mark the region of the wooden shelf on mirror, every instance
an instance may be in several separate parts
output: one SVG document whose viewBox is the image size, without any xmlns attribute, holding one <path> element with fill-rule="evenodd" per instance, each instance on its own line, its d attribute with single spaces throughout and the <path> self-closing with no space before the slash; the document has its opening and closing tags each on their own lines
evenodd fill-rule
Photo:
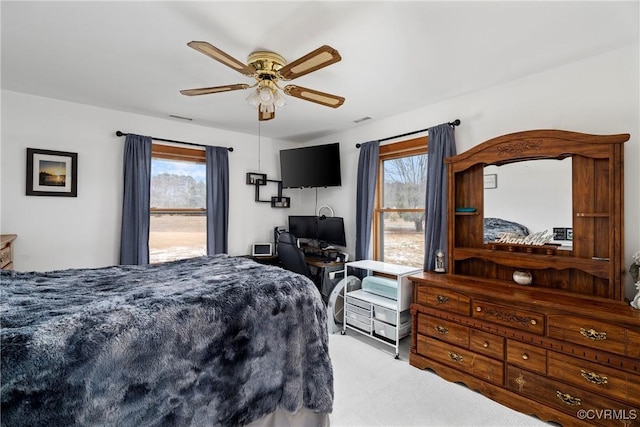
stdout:
<svg viewBox="0 0 640 427">
<path fill-rule="evenodd" d="M 464 248 L 456 247 L 453 251 L 453 261 L 460 261 L 475 258 L 496 263 L 505 266 L 526 269 L 532 269 L 551 268 L 559 270 L 570 269 L 575 269 L 583 271 L 596 277 L 607 278 L 610 272 L 610 265 L 608 259 L 579 258 L 571 256 L 534 254 L 502 251 L 480 248 Z"/>
</svg>

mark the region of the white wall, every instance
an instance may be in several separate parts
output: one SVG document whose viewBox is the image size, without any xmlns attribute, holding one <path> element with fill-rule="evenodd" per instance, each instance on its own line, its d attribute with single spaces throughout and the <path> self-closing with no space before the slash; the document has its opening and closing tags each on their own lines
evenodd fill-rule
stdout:
<svg viewBox="0 0 640 427">
<path fill-rule="evenodd" d="M 248 254 L 251 243 L 258 241 L 271 241 L 273 226 L 285 224 L 289 209 L 272 209 L 269 204 L 254 202 L 254 188 L 245 184 L 245 173 L 258 171 L 258 137 L 187 124 L 174 120 L 153 118 L 2 90 L 1 189 L 0 229 L 2 233 L 18 234 L 14 254 L 16 270 L 46 270 L 79 267 L 96 267 L 116 264 L 118 260 L 122 189 L 122 163 L 124 138 L 115 136 L 115 130 L 203 144 L 234 147 L 230 154 L 230 194 L 229 253 L 233 255 Z M 26 147 L 74 152 L 78 153 L 78 198 L 25 196 Z M 272 178 L 279 178 L 278 150 L 292 145 L 262 137 L 260 164 L 262 171 Z M 294 194 L 291 199 L 294 206 L 298 203 Z"/>
<path fill-rule="evenodd" d="M 566 65 L 559 68 L 505 84 L 466 94 L 437 104 L 359 126 L 346 132 L 308 142 L 314 144 L 340 141 L 341 145 L 343 186 L 340 191 L 324 191 L 318 195 L 318 204 L 329 204 L 344 216 L 348 243 L 353 249 L 355 238 L 355 184 L 358 155 L 355 144 L 421 129 L 460 118 L 462 124 L 455 130 L 457 151 L 461 153 L 488 139 L 513 132 L 536 129 L 559 129 L 596 134 L 630 133 L 631 137 L 625 145 L 625 258 L 627 271 L 631 261 L 632 254 L 640 249 L 640 120 L 638 44 Z M 626 294 L 629 299 L 636 291 L 627 273 L 626 282 Z M 313 203 L 308 196 L 302 202 Z"/>
</svg>

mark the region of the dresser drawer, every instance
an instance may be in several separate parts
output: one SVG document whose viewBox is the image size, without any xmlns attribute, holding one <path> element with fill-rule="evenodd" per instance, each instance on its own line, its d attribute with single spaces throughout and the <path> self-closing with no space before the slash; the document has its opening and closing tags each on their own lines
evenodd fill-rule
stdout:
<svg viewBox="0 0 640 427">
<path fill-rule="evenodd" d="M 417 303 L 438 309 L 468 316 L 470 315 L 471 304 L 470 298 L 451 290 L 435 287 L 422 285 L 418 285 L 417 292 Z"/>
<path fill-rule="evenodd" d="M 468 348 L 469 344 L 469 329 L 465 326 L 443 320 L 419 313 L 418 318 L 418 332 L 424 335 L 428 335 L 459 346 L 461 347 Z"/>
<path fill-rule="evenodd" d="M 611 367 L 600 365 L 550 351 L 548 355 L 548 372 L 549 376 L 577 385 L 581 387 L 628 403 L 636 407 L 640 408 L 640 376 L 611 368 Z"/>
<path fill-rule="evenodd" d="M 475 376 L 483 380 L 502 386 L 504 377 L 504 367 L 503 363 L 459 347 L 448 344 L 422 335 L 417 335 L 417 347 L 418 352 L 428 358 Z"/>
<path fill-rule="evenodd" d="M 554 408 L 576 418 L 582 417 L 591 425 L 602 425 L 606 426 L 619 425 L 626 425 L 619 419 L 626 418 L 630 426 L 639 426 L 638 411 L 633 409 L 632 405 L 627 405 L 614 401 L 577 387 L 572 386 L 535 374 L 514 366 L 509 365 L 507 369 L 507 386 L 510 390 Z"/>
<path fill-rule="evenodd" d="M 612 324 L 605 322 L 571 316 L 555 315 L 549 317 L 548 336 L 597 349 L 623 355 L 634 358 L 640 358 L 640 332 L 628 329 L 622 326 Z"/>
<path fill-rule="evenodd" d="M 475 352 L 488 356 L 500 359 L 504 359 L 504 338 L 490 333 L 473 329 L 470 329 L 470 338 L 469 349 Z"/>
<path fill-rule="evenodd" d="M 547 352 L 545 349 L 537 347 L 524 343 L 513 340 L 507 340 L 507 363 L 519 366 L 529 370 L 543 374 L 546 374 L 547 358 Z"/>
<path fill-rule="evenodd" d="M 477 300 L 473 304 L 473 317 L 487 321 L 504 325 L 513 328 L 542 335 L 545 329 L 543 314 L 525 311 Z"/>
</svg>

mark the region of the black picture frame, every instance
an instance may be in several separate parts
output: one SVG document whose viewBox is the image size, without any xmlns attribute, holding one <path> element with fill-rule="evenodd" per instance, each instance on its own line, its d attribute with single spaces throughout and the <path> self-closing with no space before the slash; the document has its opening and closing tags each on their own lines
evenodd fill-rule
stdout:
<svg viewBox="0 0 640 427">
<path fill-rule="evenodd" d="M 35 196 L 77 197 L 77 183 L 78 179 L 77 170 L 78 154 L 70 152 L 39 149 L 27 148 L 26 189 L 26 195 Z"/>
</svg>

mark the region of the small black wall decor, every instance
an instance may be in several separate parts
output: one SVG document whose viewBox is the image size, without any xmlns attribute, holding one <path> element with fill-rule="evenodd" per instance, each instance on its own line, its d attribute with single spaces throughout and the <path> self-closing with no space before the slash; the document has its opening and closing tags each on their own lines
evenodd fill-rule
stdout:
<svg viewBox="0 0 640 427">
<path fill-rule="evenodd" d="M 39 149 L 27 148 L 26 195 L 37 196 L 48 196 L 77 197 L 77 153 Z"/>
</svg>

